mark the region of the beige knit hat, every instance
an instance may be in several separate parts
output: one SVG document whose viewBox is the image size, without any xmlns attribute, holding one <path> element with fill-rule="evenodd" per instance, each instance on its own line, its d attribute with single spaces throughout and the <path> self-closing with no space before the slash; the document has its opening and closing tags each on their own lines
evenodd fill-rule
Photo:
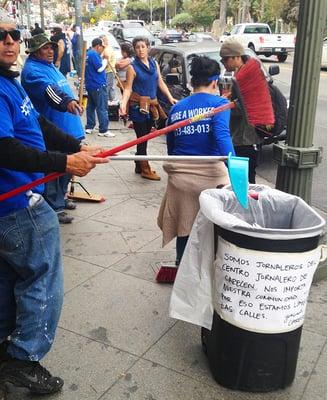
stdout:
<svg viewBox="0 0 327 400">
<path fill-rule="evenodd" d="M 220 55 L 222 58 L 225 57 L 235 57 L 245 55 L 245 52 L 244 47 L 236 40 L 231 38 L 224 41 L 220 49 Z"/>
</svg>

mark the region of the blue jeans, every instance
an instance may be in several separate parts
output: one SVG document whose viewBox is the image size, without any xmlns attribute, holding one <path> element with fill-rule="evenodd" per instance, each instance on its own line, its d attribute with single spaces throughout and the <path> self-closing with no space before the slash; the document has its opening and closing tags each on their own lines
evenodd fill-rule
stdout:
<svg viewBox="0 0 327 400">
<path fill-rule="evenodd" d="M 109 101 L 114 101 L 116 98 L 115 85 L 115 79 L 113 71 L 108 73 L 106 73 L 106 80 L 107 84 L 108 96 Z"/>
<path fill-rule="evenodd" d="M 108 109 L 108 94 L 106 85 L 102 87 L 96 90 L 88 90 L 88 96 L 86 112 L 87 121 L 86 125 L 86 129 L 93 129 L 96 124 L 95 115 L 95 111 L 97 112 L 97 116 L 99 121 L 99 132 L 102 133 L 107 132 L 109 124 Z"/>
<path fill-rule="evenodd" d="M 71 174 L 66 174 L 62 176 L 45 184 L 44 198 L 55 212 L 61 212 L 65 207 L 65 196 L 68 189 L 68 186 L 71 179 Z"/>
<path fill-rule="evenodd" d="M 6 216 L 0 218 L 0 342 L 7 336 L 11 336 L 8 352 L 12 357 L 23 360 L 39 361 L 49 351 L 53 342 L 62 307 L 63 295 L 63 281 L 62 264 L 60 250 L 60 236 L 58 219 L 55 213 L 41 196 L 36 204 Z"/>
</svg>

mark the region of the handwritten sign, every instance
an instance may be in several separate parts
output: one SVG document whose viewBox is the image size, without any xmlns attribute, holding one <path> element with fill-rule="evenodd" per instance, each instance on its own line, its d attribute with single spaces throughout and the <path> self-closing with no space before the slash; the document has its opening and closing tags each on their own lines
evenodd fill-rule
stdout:
<svg viewBox="0 0 327 400">
<path fill-rule="evenodd" d="M 214 306 L 221 318 L 234 325 L 247 330 L 264 333 L 278 333 L 292 331 L 301 326 L 304 321 L 306 305 L 313 276 L 320 259 L 320 249 L 299 253 L 284 253 L 249 250 L 238 247 L 219 237 L 217 257 L 214 264 L 215 271 Z"/>
</svg>

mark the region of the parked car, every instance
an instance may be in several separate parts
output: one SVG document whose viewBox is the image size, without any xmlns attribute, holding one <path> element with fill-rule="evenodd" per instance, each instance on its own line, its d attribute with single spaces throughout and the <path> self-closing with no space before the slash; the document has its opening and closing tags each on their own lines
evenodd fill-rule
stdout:
<svg viewBox="0 0 327 400">
<path fill-rule="evenodd" d="M 295 35 L 291 34 L 273 34 L 268 24 L 258 23 L 242 23 L 234 26 L 231 31 L 220 37 L 220 43 L 223 43 L 228 37 L 232 37 L 236 39 L 245 47 L 247 47 L 254 51 L 258 55 L 263 55 L 268 58 L 272 55 L 276 55 L 279 62 L 285 62 L 288 56 L 288 53 L 293 52 L 295 48 Z"/>
<path fill-rule="evenodd" d="M 188 40 L 191 41 L 201 42 L 204 41 L 215 41 L 215 40 L 209 33 L 205 32 L 191 32 L 188 36 Z"/>
<path fill-rule="evenodd" d="M 219 56 L 220 47 L 219 43 L 213 41 L 201 42 L 201 46 L 196 48 L 192 42 L 187 42 L 157 46 L 150 50 L 150 55 L 157 61 L 164 80 L 167 84 L 172 94 L 175 98 L 180 99 L 189 96 L 192 90 L 190 83 L 191 78 L 190 73 L 190 62 L 195 55 L 200 56 L 206 56 L 219 62 L 221 68 L 220 91 L 230 87 L 233 73 L 226 71 L 224 67 L 220 62 L 220 54 Z M 279 74 L 280 70 L 279 65 L 269 65 L 268 72 L 256 55 L 251 49 L 247 48 L 246 55 L 256 58 L 260 63 L 263 71 L 266 77 L 267 81 L 272 81 L 272 76 Z M 285 140 L 286 135 L 284 131 L 282 134 L 266 139 L 264 144 L 269 144 L 283 140 Z M 165 103 L 165 98 L 159 98 L 166 112 L 169 111 L 169 104 Z M 174 70 L 170 71 L 173 64 Z"/>
<path fill-rule="evenodd" d="M 324 39 L 323 44 L 322 57 L 321 64 L 321 68 L 327 68 L 327 37 L 325 38 Z"/>
<path fill-rule="evenodd" d="M 161 40 L 160 40 L 153 36 L 153 34 L 147 29 L 143 27 L 134 25 L 125 28 L 123 27 L 117 27 L 112 30 L 112 34 L 114 35 L 118 42 L 119 43 L 128 42 L 132 42 L 135 37 L 140 36 L 146 37 L 150 40 L 150 45 L 153 46 L 161 44 Z"/>
<path fill-rule="evenodd" d="M 109 42 L 113 49 L 116 57 L 116 59 L 118 59 L 122 57 L 120 46 L 119 44 L 113 35 L 109 32 L 103 29 L 99 30 L 98 28 L 90 28 L 83 31 L 83 38 L 87 43 L 87 48 L 91 47 L 91 46 L 93 39 L 100 37 L 102 35 L 106 35 L 108 38 Z"/>
<path fill-rule="evenodd" d="M 113 29 L 114 27 L 122 25 L 119 23 L 121 22 L 106 20 L 100 20 L 97 24 L 97 29 L 100 30 L 104 30 L 109 31 Z"/>
<path fill-rule="evenodd" d="M 158 36 L 162 43 L 174 43 L 181 42 L 183 38 L 182 35 L 182 33 L 177 31 L 178 30 L 171 29 L 168 29 L 161 31 Z"/>
<path fill-rule="evenodd" d="M 145 24 L 145 21 L 143 20 L 139 20 L 132 19 L 128 20 L 121 20 L 120 22 L 122 26 L 131 26 L 129 25 L 143 26 L 144 28 Z"/>
</svg>

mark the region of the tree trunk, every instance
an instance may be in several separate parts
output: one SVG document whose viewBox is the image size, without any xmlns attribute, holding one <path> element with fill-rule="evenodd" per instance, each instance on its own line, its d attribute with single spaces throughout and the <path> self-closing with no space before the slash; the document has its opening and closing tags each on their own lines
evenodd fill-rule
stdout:
<svg viewBox="0 0 327 400">
<path fill-rule="evenodd" d="M 226 27 L 226 22 L 227 4 L 227 0 L 220 0 L 220 5 L 219 24 L 219 36 L 224 34 Z"/>
<path fill-rule="evenodd" d="M 250 5 L 249 0 L 243 0 L 242 11 L 242 16 L 241 18 L 242 22 L 249 22 L 250 18 L 249 19 L 250 13 Z"/>
</svg>

